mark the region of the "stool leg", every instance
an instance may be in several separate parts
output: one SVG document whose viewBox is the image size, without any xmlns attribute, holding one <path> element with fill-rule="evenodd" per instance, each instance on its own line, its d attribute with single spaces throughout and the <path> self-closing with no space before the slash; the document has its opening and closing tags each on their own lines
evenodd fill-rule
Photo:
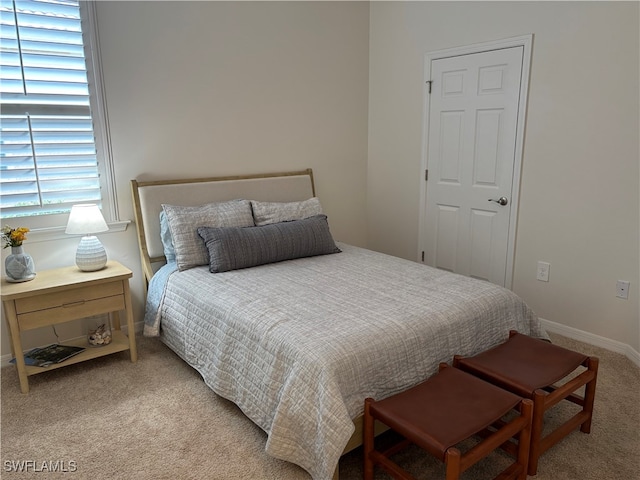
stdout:
<svg viewBox="0 0 640 480">
<path fill-rule="evenodd" d="M 373 480 L 374 466 L 373 462 L 370 457 L 370 456 L 374 449 L 374 418 L 371 416 L 370 411 L 371 398 L 366 398 L 364 408 L 363 433 L 363 441 L 364 469 L 363 476 L 364 480 Z"/>
<path fill-rule="evenodd" d="M 537 474 L 538 460 L 541 454 L 541 443 L 543 428 L 543 423 L 545 411 L 545 398 L 546 394 L 540 390 L 536 390 L 533 395 L 533 414 L 531 432 L 531 443 L 528 466 L 528 474 L 532 476 Z"/>
<path fill-rule="evenodd" d="M 522 466 L 522 470 L 517 480 L 526 480 L 528 471 L 529 456 L 531 443 L 531 430 L 533 414 L 533 402 L 529 399 L 523 399 L 520 405 L 520 414 L 527 419 L 527 424 L 520 432 L 518 438 L 518 446 L 517 463 Z"/>
<path fill-rule="evenodd" d="M 446 480 L 459 480 L 461 473 L 461 454 L 460 450 L 454 447 L 450 447 L 445 453 L 446 473 Z"/>
<path fill-rule="evenodd" d="M 588 369 L 594 373 L 594 378 L 586 384 L 585 389 L 583 411 L 588 413 L 588 418 L 581 426 L 580 430 L 584 433 L 590 433 L 593 412 L 593 408 L 595 397 L 596 385 L 599 360 L 597 357 L 589 357 L 587 363 Z"/>
</svg>

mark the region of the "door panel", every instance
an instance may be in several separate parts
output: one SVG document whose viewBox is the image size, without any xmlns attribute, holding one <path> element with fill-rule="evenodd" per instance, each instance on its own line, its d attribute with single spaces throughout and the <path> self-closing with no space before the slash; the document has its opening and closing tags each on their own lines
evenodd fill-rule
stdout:
<svg viewBox="0 0 640 480">
<path fill-rule="evenodd" d="M 503 205 L 493 201 L 505 196 L 509 201 L 512 196 L 523 47 L 508 48 L 432 60 L 431 65 L 432 92 L 430 97 L 427 160 L 429 175 L 426 194 L 425 260 L 427 264 L 490 281 L 501 285 L 505 284 L 509 235 L 511 202 Z"/>
<path fill-rule="evenodd" d="M 460 185 L 461 179 L 461 142 L 464 120 L 464 112 L 460 111 L 456 112 L 441 112 L 441 137 L 440 142 L 441 146 L 440 169 L 438 170 L 440 182 Z"/>
<path fill-rule="evenodd" d="M 485 211 L 472 209 L 471 216 L 471 220 L 470 263 L 469 276 L 481 279 L 488 279 L 491 275 L 492 258 L 485 253 L 491 251 L 492 237 L 495 227 L 496 213 L 491 211 Z"/>
<path fill-rule="evenodd" d="M 502 110 L 483 110 L 476 113 L 476 127 L 477 131 L 474 152 L 475 152 L 474 167 L 473 184 L 477 186 L 482 185 L 496 187 L 497 185 L 498 163 L 499 159 L 498 154 L 498 143 L 500 128 Z"/>
<path fill-rule="evenodd" d="M 437 238 L 437 247 L 435 250 L 435 266 L 442 269 L 454 272 L 457 264 L 456 259 L 457 250 L 456 247 L 458 237 L 459 215 L 459 208 L 455 206 L 442 205 L 438 205 L 436 226 Z"/>
</svg>

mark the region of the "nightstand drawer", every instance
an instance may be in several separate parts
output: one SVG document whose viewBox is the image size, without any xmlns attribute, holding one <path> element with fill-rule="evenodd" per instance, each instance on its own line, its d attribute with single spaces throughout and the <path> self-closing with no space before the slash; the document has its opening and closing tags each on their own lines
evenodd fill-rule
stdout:
<svg viewBox="0 0 640 480">
<path fill-rule="evenodd" d="M 15 300 L 16 312 L 18 315 L 56 308 L 63 308 L 71 312 L 76 307 L 81 307 L 82 305 L 98 299 L 123 294 L 123 283 L 119 281 L 91 286 L 83 287 L 71 290 L 18 299 Z"/>
<path fill-rule="evenodd" d="M 42 327 L 48 325 L 84 318 L 116 311 L 125 310 L 125 302 L 124 295 L 117 295 L 115 296 L 102 298 L 74 303 L 67 303 L 62 306 L 52 308 L 44 310 L 39 310 L 17 315 L 18 324 L 22 330 L 28 330 Z"/>
</svg>

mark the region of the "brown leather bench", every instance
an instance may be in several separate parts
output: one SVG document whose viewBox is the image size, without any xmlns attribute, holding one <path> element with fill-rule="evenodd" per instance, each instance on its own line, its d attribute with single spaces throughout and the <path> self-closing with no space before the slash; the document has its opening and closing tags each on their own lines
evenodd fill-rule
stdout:
<svg viewBox="0 0 640 480">
<path fill-rule="evenodd" d="M 526 479 L 532 411 L 532 402 L 490 384 L 458 369 L 442 363 L 438 374 L 408 390 L 379 401 L 369 398 L 365 399 L 364 426 L 364 480 L 373 480 L 374 465 L 379 465 L 396 479 L 413 480 L 412 476 L 388 457 L 413 443 L 425 450 L 446 464 L 446 480 L 457 480 L 462 473 L 515 435 L 519 441 L 517 460 L 501 473 L 500 479 Z M 404 437 L 403 441 L 382 452 L 375 449 L 374 423 L 377 419 Z M 463 454 L 456 445 L 493 425 L 515 409 L 520 413 L 509 417 L 497 431 L 493 431 Z"/>
<path fill-rule="evenodd" d="M 476 376 L 523 397 L 533 400 L 533 416 L 528 471 L 528 475 L 536 475 L 539 457 L 547 450 L 579 426 L 582 432 L 590 433 L 597 377 L 598 359 L 537 339 L 512 331 L 507 341 L 491 349 L 472 357 L 454 357 L 453 365 Z M 542 437 L 544 413 L 562 400 L 567 400 L 582 406 L 582 410 L 546 436 Z M 587 369 L 558 387 L 553 385 L 566 378 L 582 366 Z M 575 395 L 576 390 L 586 385 L 584 396 Z"/>
</svg>

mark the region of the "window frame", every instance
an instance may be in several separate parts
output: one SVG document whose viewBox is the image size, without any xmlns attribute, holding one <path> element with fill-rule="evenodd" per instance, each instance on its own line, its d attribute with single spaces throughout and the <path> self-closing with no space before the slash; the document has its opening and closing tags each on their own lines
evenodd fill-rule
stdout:
<svg viewBox="0 0 640 480">
<path fill-rule="evenodd" d="M 103 81 L 97 19 L 95 2 L 79 0 L 81 23 L 91 110 L 101 191 L 102 213 L 109 227 L 109 232 L 125 231 L 130 221 L 120 221 L 118 206 L 115 174 L 114 170 L 105 93 L 103 86 Z M 14 226 L 23 226 L 30 229 L 29 238 L 30 242 L 46 241 L 70 237 L 64 233 L 68 216 L 67 214 L 34 215 L 12 218 L 2 219 L 2 223 Z"/>
</svg>

